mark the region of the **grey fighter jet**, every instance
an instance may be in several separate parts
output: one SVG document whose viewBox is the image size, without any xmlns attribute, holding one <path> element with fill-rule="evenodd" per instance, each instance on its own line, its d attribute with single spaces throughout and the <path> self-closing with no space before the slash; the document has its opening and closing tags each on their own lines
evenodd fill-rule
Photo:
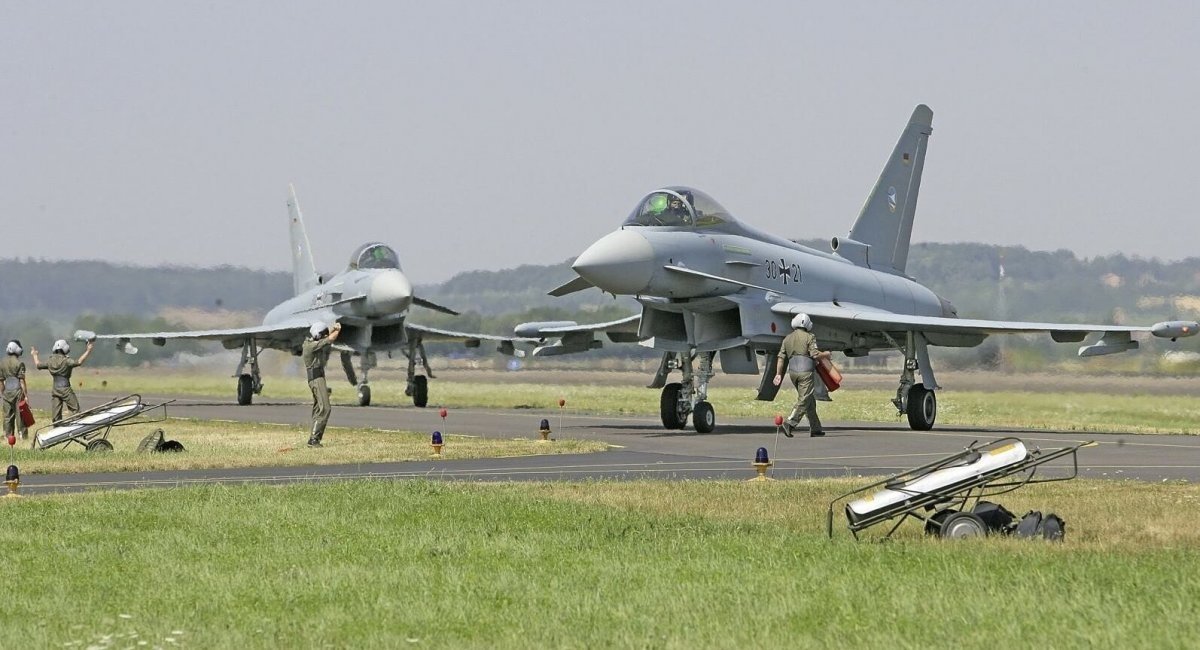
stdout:
<svg viewBox="0 0 1200 650">
<path fill-rule="evenodd" d="M 345 271 L 325 279 L 317 273 L 294 188 L 290 188 L 288 206 L 295 296 L 269 310 L 261 326 L 215 330 L 97 335 L 86 331 L 76 332 L 76 338 L 113 339 L 124 352 L 136 354 L 132 339 L 147 339 L 160 346 L 173 339 L 219 340 L 227 349 L 241 349 L 241 358 L 236 370 L 238 404 L 248 405 L 263 389 L 257 356 L 267 347 L 300 355 L 301 344 L 312 324 L 341 322 L 343 329 L 336 345 L 349 383 L 356 386 L 359 405 L 369 405 L 372 398 L 367 374 L 376 364 L 379 351 L 390 355 L 397 350 L 408 358 L 406 393 L 417 407 L 425 407 L 428 399 L 427 378 L 433 377 L 422 343 L 430 341 L 455 341 L 476 348 L 485 340 L 496 342 L 500 353 L 523 357 L 516 338 L 451 331 L 422 326 L 407 320 L 411 305 L 454 315 L 458 312 L 414 295 L 412 285 L 402 271 L 396 251 L 381 242 L 369 242 L 356 248 Z M 360 375 L 355 371 L 353 359 L 358 356 Z M 425 374 L 418 374 L 418 362 Z"/>
<path fill-rule="evenodd" d="M 635 341 L 664 353 L 651 388 L 661 388 L 661 419 L 666 429 L 684 429 L 690 414 L 697 432 L 712 431 L 716 416 L 706 394 L 717 354 L 725 373 L 762 374 L 756 399 L 771 401 L 776 396 L 773 359 L 795 313 L 809 314 L 820 347 L 857 358 L 875 350 L 900 350 L 905 360 L 893 404 L 914 430 L 931 430 L 937 416 L 936 382 L 927 346 L 973 347 L 992 334 L 1046 332 L 1057 342 L 1082 342 L 1089 333 L 1100 333 L 1098 341 L 1079 347 L 1079 356 L 1105 355 L 1138 348 L 1131 334 L 1145 332 L 1172 340 L 1197 333 L 1197 322 L 1172 320 L 1147 327 L 959 319 L 954 305 L 905 274 L 914 215 L 933 114 L 928 106 L 918 105 L 847 237 L 833 237 L 830 252 L 816 250 L 756 229 L 735 219 L 726 209 L 702 191 L 686 187 L 665 187 L 646 196 L 617 230 L 601 238 L 582 253 L 572 265 L 579 277 L 549 292 L 556 297 L 594 286 L 615 295 L 633 295 L 642 305 L 642 315 L 607 323 L 580 325 L 569 321 L 519 324 L 515 334 L 544 340 L 534 355 L 579 352 L 601 346 L 596 334 L 604 333 L 614 342 Z M 666 383 L 673 370 L 682 371 L 682 382 Z"/>
</svg>

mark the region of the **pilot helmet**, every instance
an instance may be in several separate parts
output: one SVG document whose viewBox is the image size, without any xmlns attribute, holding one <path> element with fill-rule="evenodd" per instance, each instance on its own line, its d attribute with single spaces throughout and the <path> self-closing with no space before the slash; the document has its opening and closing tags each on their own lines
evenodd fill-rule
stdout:
<svg viewBox="0 0 1200 650">
<path fill-rule="evenodd" d="M 312 324 L 309 331 L 310 338 L 314 340 L 318 340 L 325 337 L 328 333 L 329 329 L 325 323 L 319 321 Z"/>
<path fill-rule="evenodd" d="M 810 332 L 812 328 L 812 322 L 810 317 L 804 313 L 799 313 L 792 319 L 791 323 L 792 329 L 803 329 Z"/>
<path fill-rule="evenodd" d="M 19 340 L 13 339 L 7 344 L 6 349 L 7 354 L 11 355 L 20 356 L 23 350 L 21 344 Z"/>
<path fill-rule="evenodd" d="M 648 202 L 649 211 L 654 214 L 658 214 L 664 211 L 668 205 L 668 198 L 666 194 L 659 192 L 651 196 Z"/>
<path fill-rule="evenodd" d="M 70 350 L 70 347 L 67 341 L 63 339 L 60 339 L 55 341 L 51 349 L 52 352 L 65 354 L 69 354 Z"/>
</svg>

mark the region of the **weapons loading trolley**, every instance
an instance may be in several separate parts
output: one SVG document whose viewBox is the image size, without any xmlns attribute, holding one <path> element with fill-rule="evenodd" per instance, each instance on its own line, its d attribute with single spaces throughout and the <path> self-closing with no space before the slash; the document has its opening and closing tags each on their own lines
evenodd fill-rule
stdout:
<svg viewBox="0 0 1200 650">
<path fill-rule="evenodd" d="M 167 420 L 167 405 L 176 400 L 171 400 L 151 405 L 143 403 L 140 395 L 132 394 L 80 412 L 58 422 L 41 427 L 34 437 L 33 448 L 42 450 L 75 442 L 83 446 L 89 452 L 112 451 L 114 445 L 106 439 L 113 427 L 160 422 Z M 148 413 L 161 409 L 161 413 L 149 418 L 138 418 Z"/>
<path fill-rule="evenodd" d="M 1006 437 L 987 443 L 973 442 L 963 450 L 928 464 L 905 471 L 842 495 L 830 502 L 827 517 L 827 535 L 833 536 L 833 515 L 836 504 L 857 497 L 846 503 L 844 509 L 849 529 L 857 540 L 859 531 L 883 522 L 899 518 L 884 537 L 889 537 L 909 517 L 924 521 L 926 533 L 948 538 L 983 536 L 994 530 L 1009 532 L 1007 525 L 1000 527 L 980 516 L 990 510 L 999 511 L 1011 519 L 1011 513 L 999 506 L 981 499 L 1008 493 L 1030 484 L 1069 480 L 1078 477 L 1077 450 L 1096 443 L 1091 442 L 1045 451 L 1027 447 L 1023 441 L 1014 437 Z M 1063 475 L 1037 477 L 1038 467 L 1062 458 L 1070 458 L 1069 468 L 1064 465 L 1057 468 L 1070 471 Z"/>
</svg>

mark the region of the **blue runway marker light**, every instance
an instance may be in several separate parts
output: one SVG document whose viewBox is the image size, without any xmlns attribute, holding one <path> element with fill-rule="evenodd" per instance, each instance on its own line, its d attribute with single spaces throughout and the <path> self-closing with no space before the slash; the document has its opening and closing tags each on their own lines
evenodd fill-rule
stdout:
<svg viewBox="0 0 1200 650">
<path fill-rule="evenodd" d="M 771 481 L 772 479 L 766 476 L 766 472 L 773 465 L 769 457 L 768 450 L 764 447 L 759 447 L 756 451 L 754 461 L 752 464 L 756 471 L 757 475 L 749 481 Z"/>
<path fill-rule="evenodd" d="M 10 464 L 7 468 L 5 482 L 8 488 L 8 493 L 5 497 L 12 498 L 17 498 L 21 495 L 18 494 L 19 481 L 19 468 L 14 464 Z"/>
</svg>

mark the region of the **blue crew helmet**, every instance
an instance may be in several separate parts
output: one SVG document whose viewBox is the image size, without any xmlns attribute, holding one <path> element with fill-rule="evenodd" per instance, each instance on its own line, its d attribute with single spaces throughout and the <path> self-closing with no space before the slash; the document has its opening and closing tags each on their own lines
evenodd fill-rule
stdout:
<svg viewBox="0 0 1200 650">
<path fill-rule="evenodd" d="M 318 321 L 311 325 L 309 332 L 311 339 L 316 340 L 323 338 L 328 334 L 329 330 L 328 326 L 324 322 Z"/>
<path fill-rule="evenodd" d="M 804 313 L 800 313 L 795 315 L 791 322 L 792 329 L 803 329 L 810 332 L 812 328 L 812 322 L 810 317 Z"/>
<path fill-rule="evenodd" d="M 69 344 L 65 339 L 60 339 L 55 341 L 51 349 L 52 352 L 56 353 L 69 354 L 70 350 Z"/>
</svg>

